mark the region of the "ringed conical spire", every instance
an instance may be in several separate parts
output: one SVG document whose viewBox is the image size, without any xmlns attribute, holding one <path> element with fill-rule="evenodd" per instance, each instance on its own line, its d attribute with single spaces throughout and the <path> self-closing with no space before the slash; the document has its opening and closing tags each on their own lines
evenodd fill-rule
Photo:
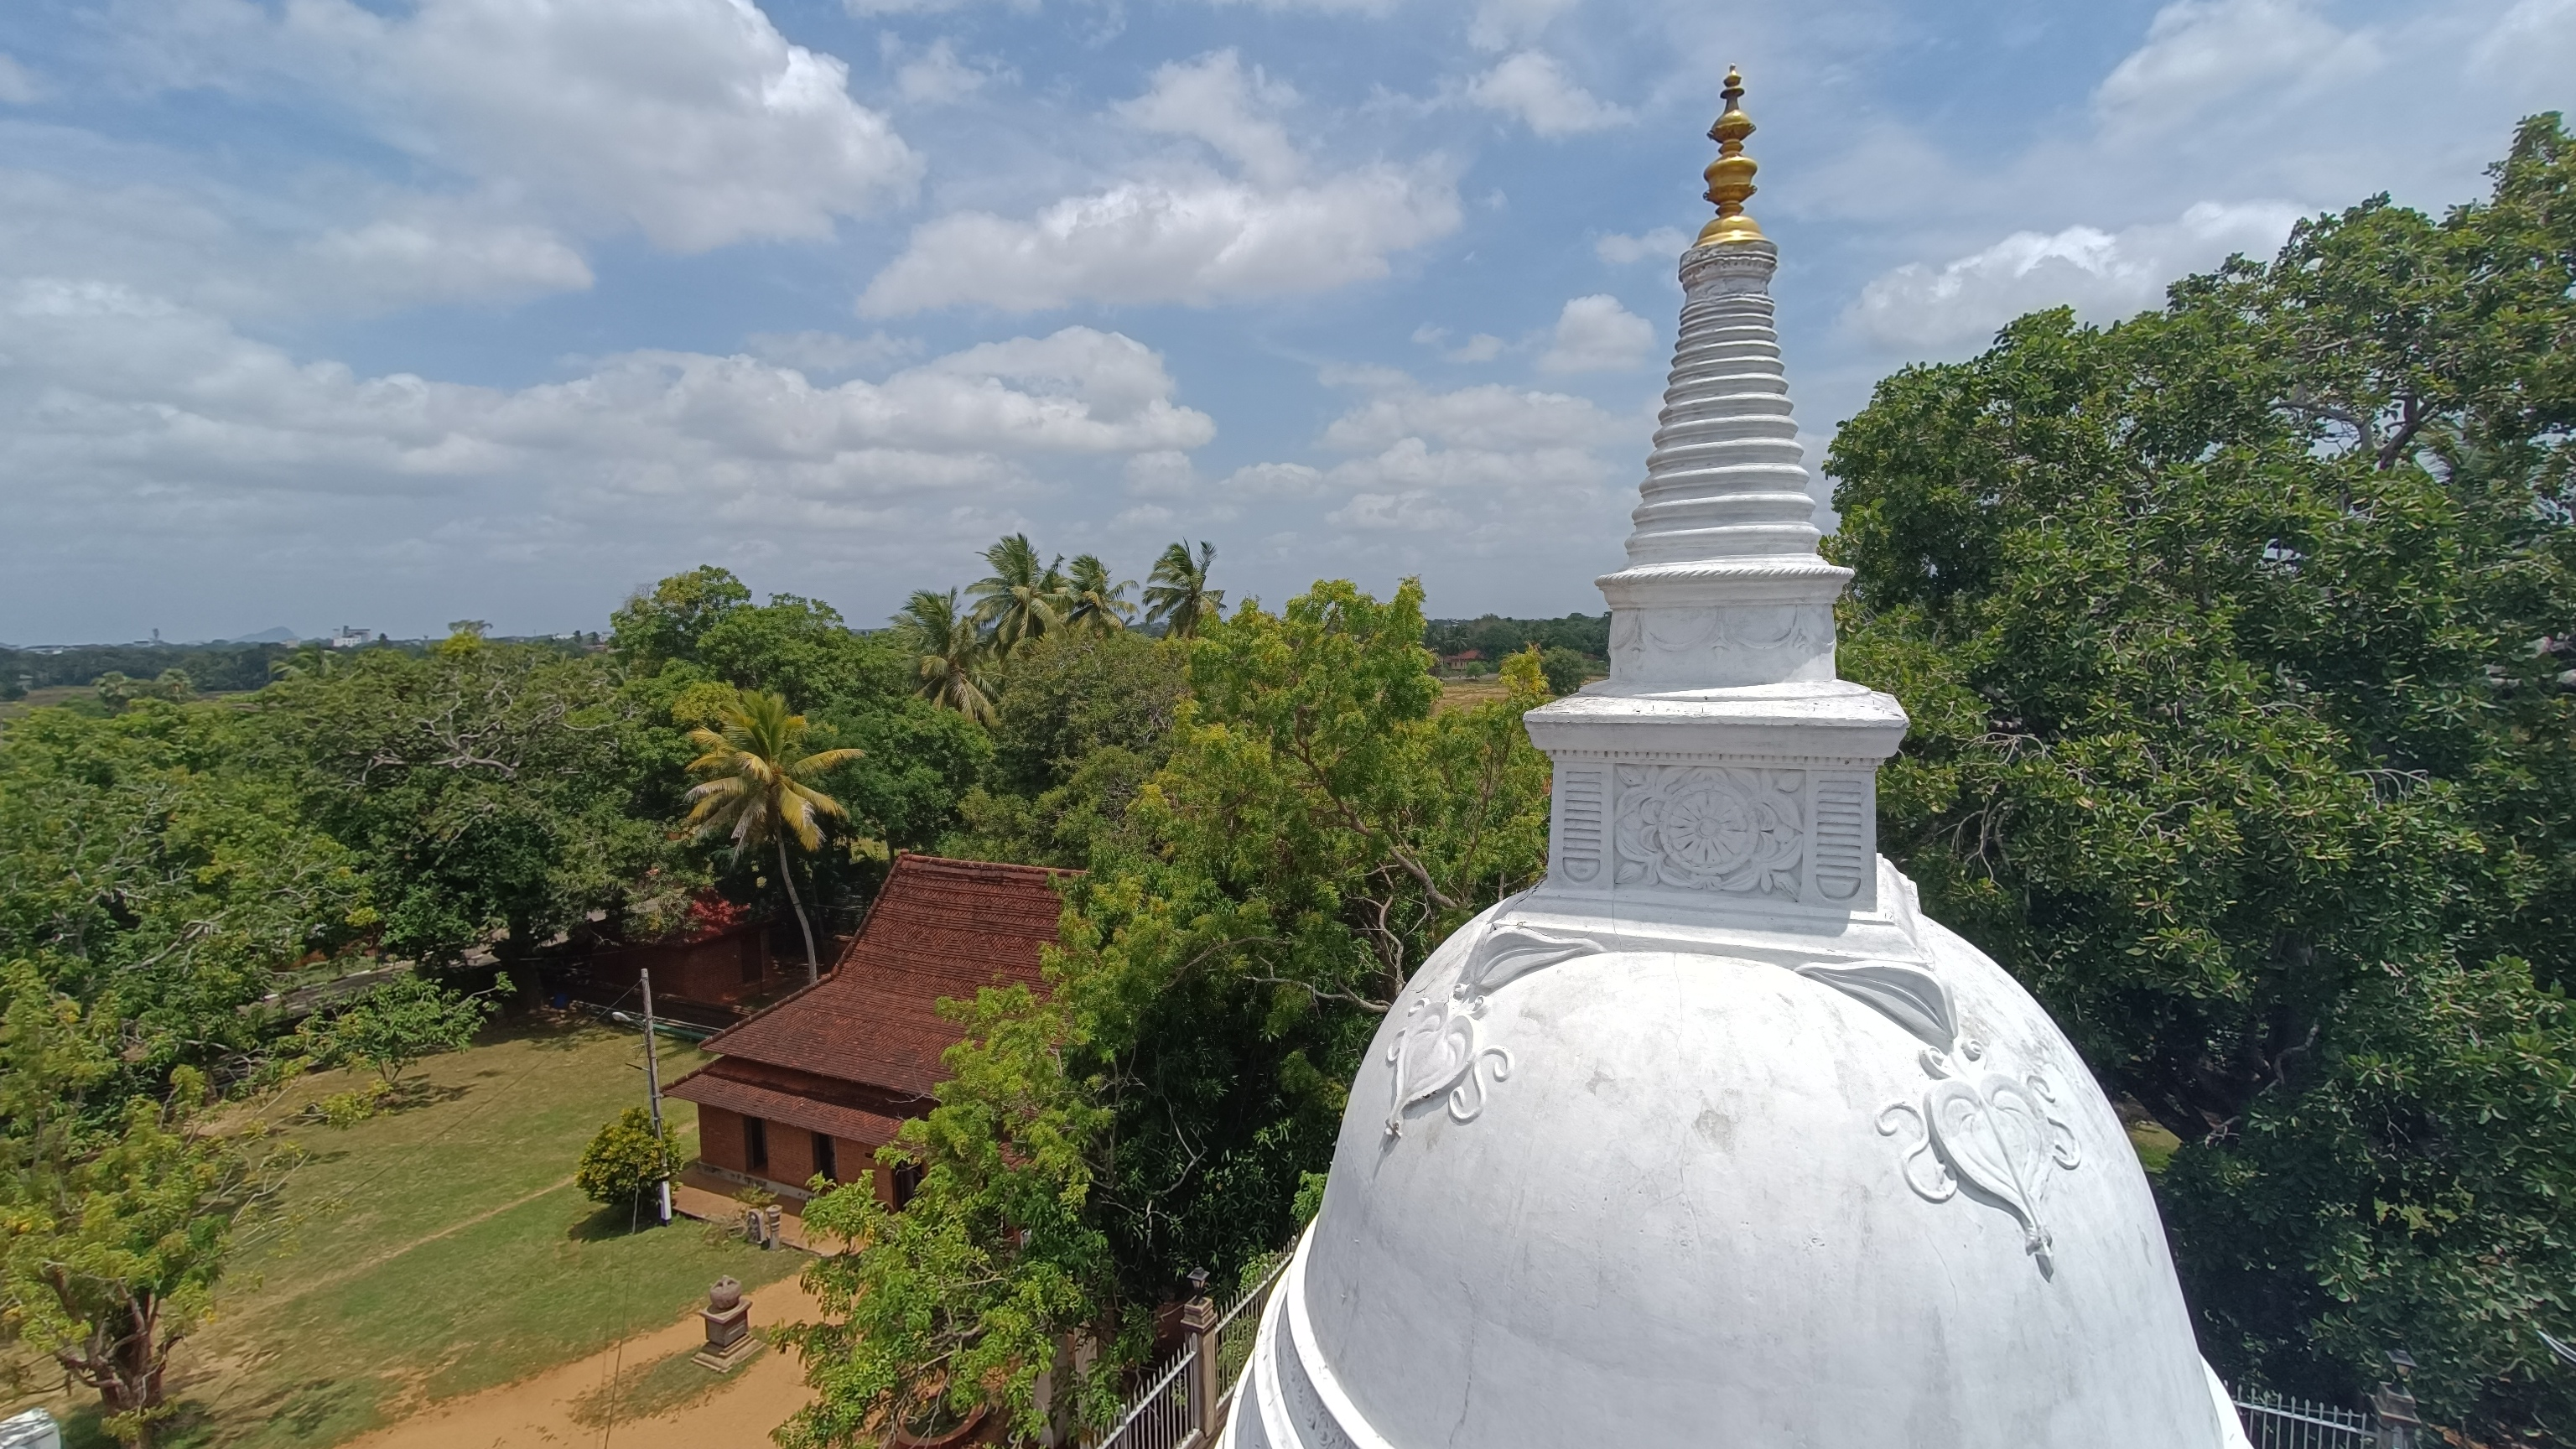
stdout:
<svg viewBox="0 0 2576 1449">
<path fill-rule="evenodd" d="M 1684 300 L 1664 403 L 1626 548 L 1630 567 L 1598 580 L 1614 611 L 1610 691 L 1654 692 L 1833 680 L 1832 603 L 1851 574 L 1818 556 L 1814 504 L 1783 367 L 1769 288 L 1778 250 L 1744 211 L 1756 165 L 1742 150 L 1754 124 L 1741 108 L 1742 76 L 1730 67 L 1722 93 L 1726 107 L 1711 131 L 1723 154 L 1705 170 L 1718 215 L 1679 261 Z"/>
</svg>

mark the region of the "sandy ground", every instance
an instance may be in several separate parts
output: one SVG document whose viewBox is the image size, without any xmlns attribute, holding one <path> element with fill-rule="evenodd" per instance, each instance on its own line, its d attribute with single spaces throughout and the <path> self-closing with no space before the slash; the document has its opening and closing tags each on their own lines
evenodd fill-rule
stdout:
<svg viewBox="0 0 2576 1449">
<path fill-rule="evenodd" d="M 738 1370 L 715 1392 L 659 1417 L 590 1428 L 572 1421 L 572 1402 L 606 1385 L 614 1372 L 634 1373 L 703 1339 L 695 1313 L 667 1328 L 626 1340 L 611 1350 L 512 1384 L 436 1404 L 397 1423 L 350 1441 L 345 1449 L 566 1449 L 576 1446 L 622 1449 L 775 1449 L 768 1433 L 811 1399 L 795 1355 L 772 1349 Z M 793 1278 L 761 1288 L 751 1296 L 755 1327 L 816 1317 L 813 1302 Z"/>
</svg>

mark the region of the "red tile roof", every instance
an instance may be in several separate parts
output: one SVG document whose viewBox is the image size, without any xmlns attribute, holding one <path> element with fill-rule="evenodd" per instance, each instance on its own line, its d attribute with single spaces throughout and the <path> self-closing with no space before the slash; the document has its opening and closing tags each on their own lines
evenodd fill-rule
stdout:
<svg viewBox="0 0 2576 1449">
<path fill-rule="evenodd" d="M 781 1069 L 763 1069 L 754 1064 L 748 1073 L 722 1059 L 673 1083 L 666 1095 L 874 1146 L 892 1141 L 905 1115 L 905 1106 L 862 1097 L 846 1085 Z"/>
<path fill-rule="evenodd" d="M 706 1042 L 705 1049 L 718 1055 L 872 1087 L 895 1098 L 925 1098 L 946 1075 L 940 1056 L 962 1034 L 934 1008 L 941 998 L 965 998 L 986 985 L 1041 984 L 1040 948 L 1055 941 L 1062 904 L 1053 887 L 1059 869 L 901 855 L 863 925 L 830 976 Z M 717 1071 L 720 1062 L 672 1085 L 673 1095 L 707 1101 L 683 1090 Z"/>
</svg>

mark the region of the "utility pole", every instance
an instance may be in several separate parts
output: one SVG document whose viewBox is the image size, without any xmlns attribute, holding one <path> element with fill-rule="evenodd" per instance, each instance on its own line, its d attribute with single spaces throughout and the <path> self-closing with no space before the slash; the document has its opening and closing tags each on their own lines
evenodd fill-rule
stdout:
<svg viewBox="0 0 2576 1449">
<path fill-rule="evenodd" d="M 672 1219 L 671 1191 L 666 1158 L 663 1154 L 663 1131 L 658 1082 L 658 1059 L 649 969 L 638 968 L 642 995 L 644 1038 L 650 1119 L 657 1155 L 662 1170 L 658 1188 L 658 1222 L 666 1227 Z"/>
</svg>

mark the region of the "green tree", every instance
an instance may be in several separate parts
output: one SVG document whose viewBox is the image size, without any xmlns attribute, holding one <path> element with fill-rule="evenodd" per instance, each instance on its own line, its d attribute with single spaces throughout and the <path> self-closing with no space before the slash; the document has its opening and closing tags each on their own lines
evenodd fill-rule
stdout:
<svg viewBox="0 0 2576 1449">
<path fill-rule="evenodd" d="M 663 579 L 650 591 L 633 595 L 611 615 L 611 649 L 644 674 L 654 672 L 666 661 L 696 658 L 701 640 L 710 628 L 750 602 L 750 592 L 731 572 L 715 566 L 702 567 Z"/>
<path fill-rule="evenodd" d="M 405 974 L 370 988 L 324 1020 L 309 1026 L 304 1034 L 314 1060 L 328 1065 L 350 1064 L 375 1071 L 388 1089 L 397 1086 L 402 1075 L 425 1056 L 463 1049 L 498 1008 L 496 997 L 511 989 L 505 975 L 487 992 L 468 995 L 414 974 Z"/>
<path fill-rule="evenodd" d="M 990 724 L 994 716 L 985 674 L 989 654 L 970 614 L 960 609 L 958 590 L 943 593 L 916 589 L 895 621 L 908 651 L 916 657 L 919 696 L 977 722 Z"/>
<path fill-rule="evenodd" d="M 1057 563 L 1040 564 L 1038 553 L 1025 534 L 1013 534 L 1000 540 L 982 555 L 993 572 L 966 590 L 974 601 L 971 616 L 986 632 L 993 648 L 1005 656 L 1060 627 L 1074 601 Z"/>
<path fill-rule="evenodd" d="M 1109 567 L 1094 554 L 1081 554 L 1072 559 L 1066 578 L 1065 625 L 1076 632 L 1112 632 L 1124 630 L 1134 610 L 1125 597 L 1135 586 L 1133 581 L 1115 581 Z"/>
<path fill-rule="evenodd" d="M 181 1060 L 224 1073 L 233 1059 L 260 1051 L 265 1029 L 255 1003 L 304 957 L 350 950 L 378 923 L 364 860 L 320 830 L 290 776 L 266 767 L 263 721 L 226 707 L 144 703 L 108 719 L 43 708 L 0 725 L 0 960 L 27 960 L 56 989 L 86 1003 L 117 996 L 135 1049 L 131 1072 L 160 1081 Z"/>
<path fill-rule="evenodd" d="M 117 1095 L 119 1022 L 112 998 L 87 1008 L 47 988 L 34 971 L 20 964 L 6 970 L 6 1016 L 0 1018 L 0 1340 L 33 1351 L 100 1395 L 110 1432 L 127 1444 L 146 1445 L 168 1411 L 163 1382 L 171 1351 L 205 1320 L 214 1290 L 244 1236 L 273 1218 L 277 1196 L 298 1155 L 254 1126 L 225 1131 L 209 1108 L 206 1079 L 185 1066 L 171 1075 L 167 1098 Z"/>
<path fill-rule="evenodd" d="M 585 1148 L 575 1173 L 575 1184 L 590 1200 L 609 1206 L 635 1206 L 668 1176 L 677 1155 L 671 1130 L 666 1124 L 657 1140 L 649 1113 L 643 1107 L 628 1107 L 599 1131 Z"/>
<path fill-rule="evenodd" d="M 1225 592 L 1209 588 L 1209 574 L 1216 551 L 1214 545 L 1201 540 L 1195 560 L 1185 542 L 1169 544 L 1151 569 L 1143 596 L 1148 623 L 1163 623 L 1169 635 L 1186 638 L 1194 635 L 1220 614 Z"/>
<path fill-rule="evenodd" d="M 954 1414 L 990 1402 L 1034 1432 L 1032 1389 L 1076 1326 L 1115 1336 L 1100 1372 L 1133 1367 L 1152 1342 L 1152 1311 L 1199 1265 L 1227 1279 L 1289 1237 L 1301 1186 L 1329 1163 L 1351 1072 L 1393 993 L 1451 928 L 1536 878 L 1544 861 L 1547 771 L 1518 718 L 1548 697 L 1532 655 L 1509 661 L 1505 699 L 1438 715 L 1416 583 L 1381 602 L 1344 583 L 1323 583 L 1275 616 L 1250 605 L 1184 645 L 1190 698 L 1175 708 L 1169 758 L 1138 793 L 1122 827 L 1093 837 L 1087 875 L 1067 881 L 1061 949 L 1050 952 L 1046 993 L 988 991 L 954 1008 L 967 1039 L 948 1053 L 938 1107 L 882 1156 L 919 1167 L 923 1189 L 899 1215 L 882 1214 L 865 1189 L 842 1188 L 813 1204 L 808 1217 L 864 1247 L 810 1270 L 826 1318 L 799 1338 L 818 1397 L 790 1434 L 798 1446 L 862 1442 L 934 1396 Z M 1073 1386 L 1085 1413 L 1111 1403 L 1111 1380 Z"/>
<path fill-rule="evenodd" d="M 1169 757 L 1178 705 L 1185 692 L 1186 651 L 1177 645 L 1122 631 L 1098 635 L 1064 634 L 1023 652 L 1000 670 L 991 772 L 960 804 L 966 827 L 941 849 L 973 857 L 1076 866 L 1088 863 L 1097 835 L 1122 827 L 1134 796 Z"/>
<path fill-rule="evenodd" d="M 856 749 L 840 748 L 804 753 L 807 718 L 791 712 L 783 696 L 766 692 L 740 692 L 716 712 L 721 728 L 693 730 L 688 738 L 702 753 L 688 768 L 703 781 L 688 792 L 688 827 L 702 838 L 723 836 L 738 858 L 774 845 L 782 884 L 805 937 L 809 985 L 820 978 L 812 927 L 796 889 L 787 849 L 790 839 L 809 854 L 822 846 L 820 819 L 846 817 L 844 806 L 807 782 L 860 754 Z"/>
<path fill-rule="evenodd" d="M 1550 646 L 1539 654 L 1539 664 L 1550 692 L 1560 696 L 1575 692 L 1593 671 L 1593 660 L 1574 650 L 1560 646 Z"/>
<path fill-rule="evenodd" d="M 263 774 L 295 781 L 313 820 L 360 857 L 375 889 L 386 949 L 446 968 L 489 946 L 506 966 L 519 966 L 558 933 L 587 928 L 594 910 L 622 923 L 638 880 L 680 866 L 664 826 L 678 769 L 659 754 L 669 749 L 668 714 L 623 689 L 603 661 L 543 646 L 490 643 L 462 633 L 427 654 L 365 649 L 334 677 L 281 680 L 262 692 L 250 724 Z"/>
<path fill-rule="evenodd" d="M 2484 1439 L 2576 1432 L 2576 1389 L 2533 1331 L 2576 1334 L 2576 1244 L 2563 1229 L 2576 1181 L 2576 951 L 2576 693 L 2563 650 L 2576 628 L 2576 512 L 2567 441 L 2576 428 L 2576 154 L 2553 116 L 2524 125 L 2488 199 L 2433 220 L 2378 200 L 2300 224 L 2278 257 L 2177 282 L 2166 308 L 2105 329 L 2079 326 L 2062 310 L 2015 321 L 1979 359 L 1900 372 L 1839 435 L 1828 461 L 1845 519 L 1834 552 L 1858 571 L 1842 656 L 1846 673 L 1898 694 L 1915 726 L 1881 781 L 1881 844 L 1922 883 L 1929 905 L 2015 971 L 2065 1023 L 2098 1074 L 2184 1141 L 2157 1186 L 2207 1352 L 2223 1373 L 2350 1401 L 2400 1344 L 2424 1363 L 2414 1385 L 2434 1415 Z"/>
</svg>

